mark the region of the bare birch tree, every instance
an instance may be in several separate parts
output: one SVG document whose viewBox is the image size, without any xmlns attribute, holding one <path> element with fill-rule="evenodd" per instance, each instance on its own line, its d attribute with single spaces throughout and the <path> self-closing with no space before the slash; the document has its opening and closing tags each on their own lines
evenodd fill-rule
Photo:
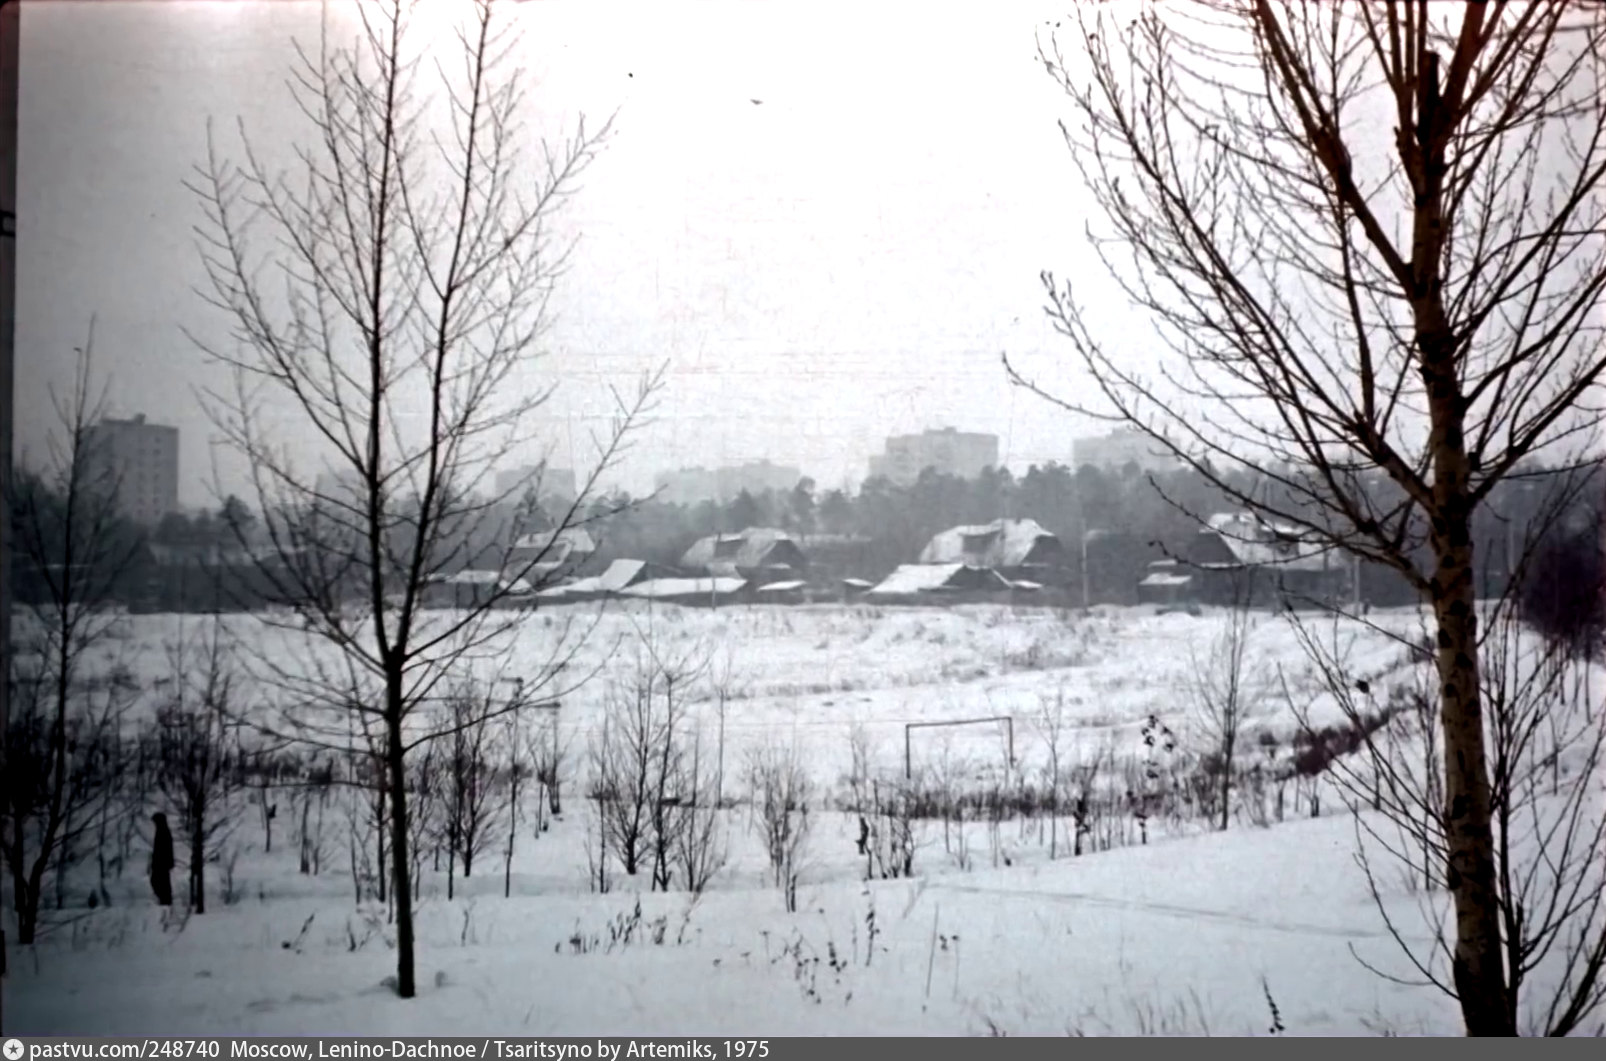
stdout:
<svg viewBox="0 0 1606 1061">
<path fill-rule="evenodd" d="M 646 377 L 633 395 L 616 395 L 619 416 L 597 446 L 596 465 L 539 549 L 511 548 L 534 524 L 528 504 L 510 522 L 500 513 L 525 496 L 525 484 L 485 497 L 496 463 L 538 442 L 538 414 L 551 393 L 528 376 L 549 323 L 549 299 L 568 255 L 553 218 L 602 145 L 607 130 L 578 129 L 534 160 L 521 150 L 526 99 L 511 61 L 517 42 L 485 0 L 445 37 L 459 55 L 435 60 L 408 26 L 418 5 L 410 0 L 364 0 L 353 43 L 338 48 L 327 28 L 317 54 L 305 51 L 289 87 L 310 132 L 284 172 L 264 157 L 242 129 L 243 162 L 228 162 L 214 143 L 192 186 L 207 216 L 199 231 L 207 279 L 204 295 L 230 325 L 226 340 L 196 342 L 236 375 L 233 390 L 207 395 L 214 422 L 249 465 L 269 549 L 260 566 L 279 601 L 295 614 L 283 625 L 345 658 L 352 680 L 330 687 L 302 657 L 292 667 L 258 654 L 310 738 L 340 748 L 341 713 L 359 713 L 380 741 L 397 937 L 399 995 L 416 993 L 406 758 L 410 749 L 453 730 L 416 716 L 439 682 L 505 649 L 520 615 L 502 606 L 529 582 L 539 583 L 562 533 L 580 520 L 599 476 L 618 458 L 662 378 Z M 468 567 L 492 571 L 457 608 L 430 610 L 432 587 Z M 550 688 L 565 660 L 528 661 L 527 692 Z M 315 468 L 293 458 L 291 438 L 319 446 Z M 528 698 L 515 696 L 498 711 L 523 708 Z"/>
<path fill-rule="evenodd" d="M 1606 369 L 1601 334 L 1603 177 L 1606 173 L 1606 8 L 1555 1 L 1526 4 L 1275 4 L 1267 0 L 1221 0 L 1185 8 L 1079 8 L 1067 25 L 1076 58 L 1067 59 L 1056 33 L 1039 52 L 1070 104 L 1062 132 L 1105 226 L 1091 242 L 1113 280 L 1152 321 L 1168 356 L 1149 374 L 1098 320 L 1070 287 L 1045 272 L 1049 314 L 1092 379 L 1095 402 L 1066 401 L 1011 367 L 1012 379 L 1069 408 L 1134 425 L 1236 502 L 1403 576 L 1432 609 L 1445 762 L 1446 872 L 1456 925 L 1451 977 L 1469 1034 L 1515 1032 L 1503 943 L 1474 591 L 1473 514 L 1497 486 L 1539 460 L 1565 465 L 1600 415 L 1586 400 Z"/>
</svg>

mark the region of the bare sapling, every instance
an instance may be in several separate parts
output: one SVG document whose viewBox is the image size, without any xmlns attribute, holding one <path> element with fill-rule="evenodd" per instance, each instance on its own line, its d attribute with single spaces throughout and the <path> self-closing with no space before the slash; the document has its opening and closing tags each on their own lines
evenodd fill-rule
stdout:
<svg viewBox="0 0 1606 1061">
<path fill-rule="evenodd" d="M 641 630 L 623 672 L 610 679 L 604 699 L 604 724 L 591 749 L 592 800 L 596 803 L 607 848 L 613 852 L 628 876 L 647 868 L 652 890 L 667 890 L 671 884 L 676 831 L 686 821 L 677 810 L 688 797 L 686 764 L 692 694 L 705 666 L 704 653 L 696 645 L 679 657 L 660 650 L 651 630 Z"/>
<path fill-rule="evenodd" d="M 240 753 L 230 721 L 235 679 L 221 622 L 214 620 L 202 636 L 170 646 L 170 691 L 156 711 L 155 722 L 159 762 L 157 781 L 165 805 L 174 812 L 186 858 L 190 910 L 197 915 L 206 913 L 206 865 L 219 856 L 222 842 L 235 830 L 237 809 L 232 804 L 237 793 L 239 776 L 236 760 Z"/>
<path fill-rule="evenodd" d="M 1062 760 L 1064 738 L 1067 724 L 1064 693 L 1061 689 L 1051 698 L 1040 697 L 1036 723 L 1047 754 L 1043 777 L 1044 803 L 1049 822 L 1050 860 L 1057 858 L 1059 824 L 1065 787 L 1065 777 Z M 1079 855 L 1081 851 L 1081 830 L 1078 824 L 1073 853 Z"/>
<path fill-rule="evenodd" d="M 457 682 L 446 696 L 445 721 L 451 731 L 443 739 L 444 799 L 443 814 L 446 831 L 448 900 L 455 897 L 455 868 L 460 866 L 463 879 L 471 878 L 475 862 L 491 842 L 505 809 L 496 790 L 495 733 L 491 721 L 494 716 L 513 717 L 517 712 L 502 713 L 490 687 L 476 687 L 473 682 Z"/>
<path fill-rule="evenodd" d="M 525 757 L 531 765 L 533 778 L 539 789 L 533 824 L 537 835 L 546 830 L 547 816 L 560 817 L 563 809 L 562 796 L 563 783 L 569 756 L 569 740 L 563 737 L 556 712 L 543 712 L 540 720 L 525 730 Z"/>
<path fill-rule="evenodd" d="M 869 804 L 867 850 L 868 879 L 895 879 L 912 877 L 916 844 L 915 835 L 915 795 L 910 786 L 902 782 L 885 782 L 878 778 L 872 778 L 869 783 Z"/>
<path fill-rule="evenodd" d="M 787 913 L 796 912 L 798 884 L 807 850 L 811 827 L 810 811 L 814 796 L 813 785 L 800 760 L 795 744 L 783 747 L 774 744 L 752 751 L 748 764 L 748 787 L 774 882 L 781 891 Z"/>
<path fill-rule="evenodd" d="M 546 448 L 541 410 L 553 390 L 535 377 L 568 249 L 555 219 L 607 137 L 581 122 L 562 143 L 543 143 L 534 163 L 522 149 L 524 89 L 513 63 L 520 51 L 491 0 L 454 8 L 441 34 L 417 33 L 412 0 L 360 0 L 354 42 L 326 35 L 316 49 L 301 49 L 289 87 L 302 122 L 285 172 L 270 164 L 242 126 L 237 162 L 213 139 L 191 185 L 204 216 L 198 230 L 206 297 L 220 325 L 190 330 L 198 347 L 233 374 L 232 385 L 204 396 L 214 426 L 247 464 L 261 526 L 251 556 L 272 607 L 256 615 L 266 636 L 249 638 L 257 678 L 279 696 L 262 730 L 341 753 L 341 715 L 359 714 L 380 755 L 388 899 L 394 903 L 398 996 L 416 994 L 409 772 L 410 754 L 449 732 L 426 718 L 438 688 L 510 648 L 526 611 L 509 606 L 563 573 L 569 532 L 599 514 L 597 482 L 620 459 L 662 379 L 650 373 L 631 394 L 610 391 L 615 420 L 595 437 L 596 459 L 572 501 L 547 514 L 530 502 L 531 478 L 489 491 L 497 467 Z M 576 619 L 536 665 L 522 659 L 529 697 L 576 679 L 565 665 L 596 624 Z"/>
<path fill-rule="evenodd" d="M 511 898 L 512 871 L 519 827 L 523 817 L 523 801 L 527 780 L 532 772 L 525 757 L 526 749 L 521 733 L 521 720 L 517 714 L 507 717 L 505 731 L 502 735 L 503 746 L 506 750 L 504 763 L 506 772 L 506 830 L 503 851 L 503 898 Z"/>
<path fill-rule="evenodd" d="M 859 856 L 866 859 L 865 879 L 871 879 L 873 875 L 871 844 L 871 763 L 868 734 L 863 724 L 855 722 L 850 729 L 849 737 L 850 751 L 850 765 L 847 784 L 851 808 L 857 819 L 856 847 Z"/>
<path fill-rule="evenodd" d="M 1190 692 L 1202 742 L 1204 776 L 1214 779 L 1217 787 L 1214 797 L 1218 829 L 1224 831 L 1230 826 L 1233 777 L 1240 739 L 1245 722 L 1262 697 L 1262 683 L 1249 661 L 1248 652 L 1255 624 L 1252 611 L 1252 573 L 1247 570 L 1233 577 L 1230 597 L 1221 626 L 1211 641 L 1205 658 L 1191 657 Z"/>
<path fill-rule="evenodd" d="M 729 843 L 723 809 L 719 797 L 719 766 L 705 759 L 700 728 L 695 732 L 686 775 L 677 786 L 689 795 L 676 809 L 678 820 L 672 824 L 672 858 L 687 891 L 700 895 L 726 864 L 729 856 Z"/>
<path fill-rule="evenodd" d="M 1086 846 L 1095 835 L 1104 802 L 1098 790 L 1101 764 L 1110 754 L 1107 750 L 1099 750 L 1070 770 L 1066 794 L 1073 832 L 1073 857 L 1081 857 Z"/>
</svg>

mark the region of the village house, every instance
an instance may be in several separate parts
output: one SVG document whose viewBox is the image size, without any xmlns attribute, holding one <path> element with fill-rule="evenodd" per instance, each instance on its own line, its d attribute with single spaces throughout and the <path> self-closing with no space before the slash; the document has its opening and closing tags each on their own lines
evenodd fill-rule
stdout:
<svg viewBox="0 0 1606 1061">
<path fill-rule="evenodd" d="M 527 580 L 538 586 L 549 585 L 561 578 L 572 577 L 582 574 L 586 565 L 597 555 L 597 545 L 591 534 L 583 528 L 570 527 L 551 531 L 541 531 L 525 535 L 516 541 L 509 551 L 504 571 Z"/>
<path fill-rule="evenodd" d="M 773 582 L 801 580 L 807 577 L 808 561 L 793 536 L 778 528 L 748 528 L 737 533 L 708 536 L 695 542 L 681 558 L 680 567 L 689 573 L 706 574 L 725 579 L 738 578 L 761 586 Z"/>
<path fill-rule="evenodd" d="M 879 603 L 922 603 L 955 602 L 962 599 L 985 599 L 1008 594 L 1011 589 L 1010 582 L 993 569 L 960 563 L 901 565 L 885 579 L 867 591 L 864 596 Z"/>
<path fill-rule="evenodd" d="M 1228 604 L 1243 597 L 1252 606 L 1291 607 L 1339 600 L 1351 591 L 1352 562 L 1329 546 L 1314 540 L 1298 528 L 1272 524 L 1244 511 L 1213 515 L 1195 537 L 1170 578 L 1188 577 L 1188 584 L 1174 584 L 1177 596 L 1212 604 Z M 1154 570 L 1144 581 L 1153 589 Z"/>
<path fill-rule="evenodd" d="M 1192 602 L 1197 591 L 1192 570 L 1183 568 L 1173 557 L 1150 562 L 1144 578 L 1137 584 L 1137 599 L 1139 604 L 1150 604 L 1170 606 Z"/>
<path fill-rule="evenodd" d="M 749 583 L 739 577 L 704 577 L 700 578 L 666 578 L 644 581 L 627 587 L 618 594 L 623 598 L 651 601 L 655 603 L 713 607 L 723 604 L 745 601 L 750 596 Z"/>
<path fill-rule="evenodd" d="M 450 608 L 465 609 L 489 606 L 516 606 L 529 599 L 533 588 L 527 580 L 504 577 L 500 572 L 468 569 L 450 574 L 438 574 L 429 577 L 423 582 L 420 605 L 427 608 Z"/>
<path fill-rule="evenodd" d="M 930 541 L 920 555 L 919 562 L 926 565 L 962 564 L 969 567 L 991 569 L 1012 582 L 1018 581 L 1031 583 L 1035 587 L 1062 582 L 1068 554 L 1059 538 L 1031 519 L 998 519 L 986 524 L 954 527 L 940 533 Z"/>
<path fill-rule="evenodd" d="M 677 573 L 664 566 L 637 559 L 616 559 L 600 574 L 544 588 L 536 592 L 536 599 L 542 603 L 578 602 L 619 595 L 631 587 L 650 581 L 675 577 Z"/>
</svg>

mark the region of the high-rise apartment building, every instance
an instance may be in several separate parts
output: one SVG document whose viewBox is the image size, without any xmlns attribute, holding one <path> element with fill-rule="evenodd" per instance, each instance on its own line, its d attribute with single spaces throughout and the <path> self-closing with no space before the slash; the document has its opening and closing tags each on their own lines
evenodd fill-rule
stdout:
<svg viewBox="0 0 1606 1061">
<path fill-rule="evenodd" d="M 154 527 L 166 514 L 179 511 L 178 492 L 178 428 L 149 423 L 142 413 L 130 419 L 104 419 L 89 427 L 84 438 L 86 482 L 93 488 L 103 488 L 113 493 L 120 512 L 135 523 Z"/>
<path fill-rule="evenodd" d="M 790 491 L 802 480 L 802 472 L 797 468 L 772 464 L 768 461 L 757 461 L 741 465 L 707 469 L 699 467 L 659 473 L 655 478 L 656 498 L 666 503 L 691 505 L 710 499 L 724 504 L 745 492 L 755 495 L 771 491 Z"/>
<path fill-rule="evenodd" d="M 884 477 L 900 486 L 912 485 L 926 468 L 930 468 L 938 473 L 968 479 L 978 478 L 985 468 L 999 466 L 999 441 L 997 435 L 965 432 L 947 427 L 915 434 L 889 437 L 885 444 L 885 453 L 870 458 L 870 477 Z"/>
<path fill-rule="evenodd" d="M 1132 427 L 1115 429 L 1104 436 L 1072 440 L 1073 469 L 1089 464 L 1109 474 L 1119 473 L 1129 465 L 1135 465 L 1141 473 L 1151 473 L 1167 471 L 1180 466 L 1174 456 L 1162 446 L 1140 430 Z"/>
</svg>

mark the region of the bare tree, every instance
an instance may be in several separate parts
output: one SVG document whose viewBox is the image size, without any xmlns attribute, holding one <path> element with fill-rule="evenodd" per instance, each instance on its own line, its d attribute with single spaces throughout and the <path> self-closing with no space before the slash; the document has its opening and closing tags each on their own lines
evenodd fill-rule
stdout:
<svg viewBox="0 0 1606 1061">
<path fill-rule="evenodd" d="M 1057 840 L 1062 797 L 1065 791 L 1065 773 L 1063 767 L 1064 740 L 1068 723 L 1066 716 L 1064 691 L 1060 690 L 1052 700 L 1045 696 L 1040 699 L 1037 721 L 1037 727 L 1047 753 L 1045 779 L 1050 831 L 1050 860 L 1057 858 Z M 1080 839 L 1075 843 L 1076 853 L 1080 855 Z"/>
<path fill-rule="evenodd" d="M 1395 569 L 1432 608 L 1444 744 L 1447 878 L 1456 914 L 1451 978 L 1470 1034 L 1514 1033 L 1501 923 L 1493 802 L 1479 670 L 1471 519 L 1496 486 L 1539 459 L 1565 464 L 1600 414 L 1583 400 L 1606 370 L 1598 308 L 1606 280 L 1601 237 L 1606 150 L 1601 79 L 1606 60 L 1606 10 L 1559 0 L 1521 5 L 1278 5 L 1265 0 L 1220 0 L 1187 9 L 1147 7 L 1135 18 L 1082 7 L 1072 19 L 1076 62 L 1047 40 L 1040 57 L 1071 103 L 1062 131 L 1107 228 L 1091 238 L 1111 277 L 1151 320 L 1175 359 L 1147 374 L 1091 314 L 1070 289 L 1045 272 L 1050 315 L 1092 377 L 1098 408 L 1060 404 L 1136 426 L 1235 502 L 1301 530 L 1316 542 Z"/>
<path fill-rule="evenodd" d="M 660 739 L 652 712 L 652 697 L 639 688 L 627 692 L 609 691 L 603 723 L 589 750 L 591 782 L 589 795 L 596 808 L 598 835 L 598 858 L 611 851 L 627 875 L 635 876 L 646 852 L 650 827 L 650 803 L 653 791 L 653 770 Z"/>
<path fill-rule="evenodd" d="M 599 475 L 616 460 L 662 377 L 645 378 L 634 396 L 618 396 L 619 418 L 598 444 L 596 467 L 536 549 L 514 549 L 534 521 L 527 505 L 510 522 L 501 515 L 524 487 L 483 496 L 497 461 L 536 443 L 536 414 L 551 393 L 528 375 L 549 321 L 548 301 L 567 256 L 553 219 L 604 140 L 584 126 L 533 164 L 520 150 L 524 95 L 509 62 L 517 44 L 482 0 L 454 36 L 462 61 L 433 63 L 410 33 L 411 0 L 370 0 L 354 7 L 360 22 L 351 46 L 335 47 L 327 30 L 317 54 L 303 52 L 290 88 L 311 133 L 282 174 L 242 135 L 244 162 L 227 162 L 214 143 L 192 186 L 207 216 L 199 229 L 209 301 L 231 325 L 226 340 L 195 342 L 236 375 L 234 389 L 206 395 L 215 424 L 249 465 L 267 547 L 258 574 L 293 615 L 288 630 L 345 658 L 351 679 L 331 689 L 303 657 L 290 667 L 262 652 L 256 662 L 298 717 L 283 727 L 339 750 L 340 714 L 356 712 L 372 723 L 382 752 L 401 997 L 416 993 L 406 756 L 443 730 L 414 734 L 409 724 L 444 676 L 465 674 L 472 660 L 507 644 L 520 613 L 501 606 L 549 570 L 562 534 L 581 520 Z M 555 681 L 564 653 L 526 675 L 532 692 Z M 318 446 L 311 471 L 288 450 L 289 432 Z M 488 573 L 465 582 L 469 600 L 448 580 L 467 567 Z M 430 610 L 443 589 L 452 608 Z"/>
<path fill-rule="evenodd" d="M 218 856 L 220 844 L 235 826 L 234 809 L 229 805 L 238 781 L 238 753 L 229 719 L 235 679 L 230 667 L 221 624 L 214 620 L 199 645 L 181 640 L 170 647 L 170 690 L 154 719 L 157 753 L 157 785 L 165 802 L 176 812 L 179 834 L 187 850 L 187 870 L 191 911 L 199 915 L 206 912 L 206 863 Z"/>
<path fill-rule="evenodd" d="M 727 863 L 729 852 L 728 832 L 722 817 L 723 811 L 718 792 L 721 781 L 721 767 L 707 762 L 703 755 L 702 737 L 700 732 L 694 734 L 691 755 L 683 777 L 676 787 L 687 795 L 674 810 L 677 819 L 671 823 L 671 856 L 687 890 L 699 895 Z"/>
<path fill-rule="evenodd" d="M 502 808 L 496 800 L 495 753 L 493 746 L 495 738 L 489 719 L 497 709 L 487 690 L 475 689 L 470 683 L 458 683 L 447 697 L 447 713 L 453 731 L 444 742 L 444 797 L 443 816 L 446 832 L 448 863 L 448 899 L 454 896 L 454 869 L 460 864 L 463 878 L 471 878 L 475 859 L 491 841 Z"/>
<path fill-rule="evenodd" d="M 504 898 L 511 897 L 511 880 L 518 830 L 521 823 L 525 782 L 533 771 L 528 764 L 526 746 L 519 729 L 521 719 L 517 714 L 506 716 L 504 738 L 507 791 L 506 802 L 507 832 L 503 852 L 503 874 Z"/>
<path fill-rule="evenodd" d="M 1224 623 L 1211 642 L 1206 659 L 1201 660 L 1191 653 L 1190 684 L 1197 719 L 1208 743 L 1206 763 L 1219 767 L 1219 829 L 1225 831 L 1229 827 L 1234 761 L 1243 725 L 1261 692 L 1246 658 L 1253 627 L 1252 598 L 1252 569 L 1234 572 Z"/>
<path fill-rule="evenodd" d="M 626 873 L 633 876 L 646 864 L 652 873 L 651 888 L 669 890 L 677 830 L 684 822 L 678 810 L 693 794 L 689 787 L 696 781 L 687 774 L 686 755 L 692 693 L 705 668 L 705 653 L 698 645 L 677 656 L 662 648 L 651 630 L 638 628 L 635 653 L 624 676 L 613 680 L 606 696 L 604 725 L 591 750 L 591 794 L 600 812 L 603 844 L 615 854 Z"/>
<path fill-rule="evenodd" d="M 1583 674 L 1589 663 L 1570 656 L 1565 645 L 1521 626 L 1513 593 L 1489 607 L 1483 640 L 1481 678 L 1490 756 L 1499 908 L 1514 1027 L 1529 1034 L 1566 1035 L 1581 1027 L 1606 1001 L 1606 824 L 1600 813 L 1598 788 L 1606 735 L 1588 720 Z M 1364 738 L 1358 756 L 1333 758 L 1329 774 L 1349 803 L 1364 841 L 1361 856 L 1378 910 L 1415 973 L 1409 978 L 1383 973 L 1398 982 L 1433 986 L 1456 998 L 1456 986 L 1436 964 L 1450 954 L 1454 940 L 1444 937 L 1445 854 L 1449 841 L 1442 798 L 1443 762 L 1436 755 L 1436 689 L 1423 664 L 1390 691 L 1391 710 L 1379 712 L 1369 683 L 1342 680 L 1350 672 L 1344 643 L 1302 623 L 1297 632 L 1323 678 L 1320 687 Z M 1429 945 L 1418 944 L 1424 934 L 1400 929 L 1379 876 L 1378 853 L 1422 881 L 1419 902 Z M 1379 730 L 1364 722 L 1385 713 L 1392 724 Z M 1537 1000 L 1524 990 L 1532 982 L 1540 985 Z"/>
<path fill-rule="evenodd" d="M 525 756 L 531 765 L 532 775 L 540 789 L 535 823 L 538 833 L 546 828 L 546 814 L 556 816 L 562 814 L 562 784 L 569 751 L 569 742 L 561 736 L 559 721 L 554 714 L 549 713 L 538 725 L 526 728 L 524 732 Z"/>
<path fill-rule="evenodd" d="M 797 908 L 797 888 L 810 833 L 810 805 L 814 797 L 813 786 L 793 746 L 781 747 L 772 745 L 755 750 L 749 758 L 747 774 L 750 794 L 758 814 L 757 819 L 775 884 L 782 891 L 787 912 L 795 912 Z"/>
<path fill-rule="evenodd" d="M 90 810 L 105 786 L 115 781 L 115 765 L 94 750 L 118 751 L 120 718 L 129 701 L 129 689 L 94 656 L 114 636 L 119 620 L 110 605 L 119 582 L 135 561 L 140 542 L 117 511 L 118 474 L 95 431 L 105 405 L 91 384 L 93 323 L 89 342 L 78 350 L 72 387 L 65 395 L 53 393 L 59 433 L 51 441 L 49 460 L 43 469 L 14 468 L 8 476 L 7 506 L 15 552 L 12 561 L 19 608 L 7 654 L 10 706 L 0 805 L 0 850 L 10 877 L 20 945 L 35 943 L 46 872 L 55 867 L 62 882 L 68 864 L 82 853 L 77 841 L 96 824 Z"/>
</svg>

